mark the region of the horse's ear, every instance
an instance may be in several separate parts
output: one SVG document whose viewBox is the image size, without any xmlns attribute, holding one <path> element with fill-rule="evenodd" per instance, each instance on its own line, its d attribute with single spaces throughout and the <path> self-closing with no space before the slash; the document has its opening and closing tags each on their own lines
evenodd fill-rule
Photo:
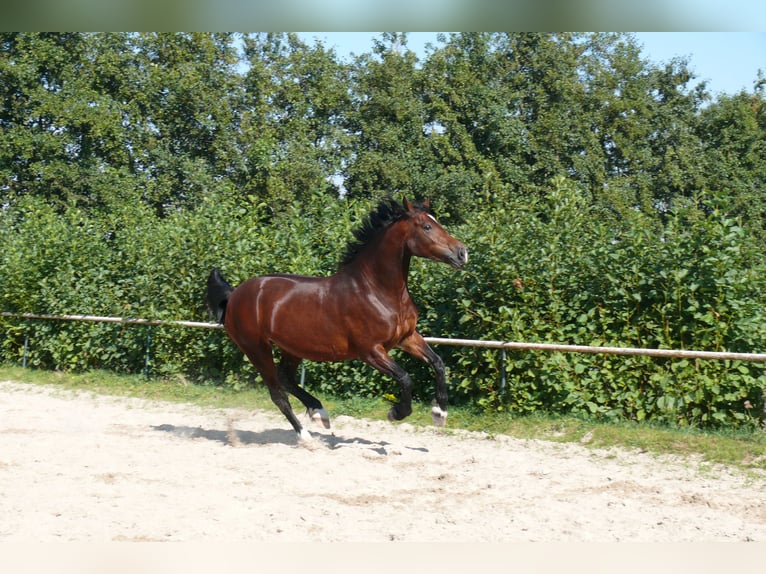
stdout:
<svg viewBox="0 0 766 574">
<path fill-rule="evenodd" d="M 403 199 L 403 206 L 406 211 L 409 212 L 413 210 L 413 206 L 411 202 L 405 197 Z"/>
<path fill-rule="evenodd" d="M 430 203 L 430 199 L 426 198 L 422 203 L 422 205 L 425 209 L 430 211 L 431 207 Z"/>
</svg>

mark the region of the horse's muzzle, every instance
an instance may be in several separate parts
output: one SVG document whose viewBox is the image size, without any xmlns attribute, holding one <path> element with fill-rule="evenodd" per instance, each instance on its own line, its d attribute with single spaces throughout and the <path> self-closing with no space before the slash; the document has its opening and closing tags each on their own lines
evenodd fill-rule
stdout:
<svg viewBox="0 0 766 574">
<path fill-rule="evenodd" d="M 448 263 L 457 269 L 461 269 L 468 261 L 468 252 L 466 247 L 462 243 L 459 244 L 453 249 L 448 258 Z"/>
</svg>

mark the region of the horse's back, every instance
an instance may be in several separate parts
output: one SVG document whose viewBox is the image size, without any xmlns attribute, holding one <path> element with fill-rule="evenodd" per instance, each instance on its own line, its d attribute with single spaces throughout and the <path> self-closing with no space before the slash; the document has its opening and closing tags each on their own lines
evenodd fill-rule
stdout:
<svg viewBox="0 0 766 574">
<path fill-rule="evenodd" d="M 228 307 L 232 312 L 249 314 L 256 313 L 260 316 L 281 305 L 288 301 L 295 303 L 301 299 L 314 300 L 321 289 L 326 278 L 287 274 L 271 274 L 249 278 L 234 289 L 229 298 Z"/>
<path fill-rule="evenodd" d="M 284 350 L 307 358 L 311 356 L 320 361 L 319 356 L 327 353 L 326 345 L 321 341 L 328 338 L 327 330 L 331 327 L 335 336 L 342 327 L 338 320 L 329 319 L 339 314 L 338 303 L 328 278 L 286 274 L 271 274 L 251 278 L 240 284 L 232 293 L 227 306 L 226 329 L 230 336 L 241 346 L 250 341 L 274 343 Z"/>
</svg>

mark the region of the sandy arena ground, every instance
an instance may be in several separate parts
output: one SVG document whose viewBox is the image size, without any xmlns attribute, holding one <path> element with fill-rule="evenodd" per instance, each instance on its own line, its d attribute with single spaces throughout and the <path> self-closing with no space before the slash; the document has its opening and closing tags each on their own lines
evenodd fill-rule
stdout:
<svg viewBox="0 0 766 574">
<path fill-rule="evenodd" d="M 667 457 L 620 450 L 596 451 L 580 445 L 565 445 L 449 430 L 417 430 L 410 425 L 336 417 L 331 430 L 312 428 L 316 445 L 311 449 L 297 445 L 295 434 L 278 412 L 208 409 L 186 405 L 104 396 L 12 382 L 0 382 L 0 542 L 11 541 L 285 541 L 340 542 L 425 541 L 430 542 L 613 541 L 766 541 L 766 476 Z"/>
</svg>

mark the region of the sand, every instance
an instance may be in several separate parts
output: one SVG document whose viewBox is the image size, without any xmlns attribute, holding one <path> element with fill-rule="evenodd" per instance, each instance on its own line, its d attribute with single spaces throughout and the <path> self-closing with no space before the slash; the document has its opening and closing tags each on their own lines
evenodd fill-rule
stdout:
<svg viewBox="0 0 766 574">
<path fill-rule="evenodd" d="M 706 464 L 690 459 L 617 449 L 597 450 L 582 444 L 565 444 L 461 431 L 449 427 L 421 429 L 410 425 L 335 417 L 330 431 L 312 426 L 313 449 L 300 444 L 286 420 L 278 412 L 212 408 L 112 396 L 7 381 L 0 383 L 0 541 L 70 541 L 93 542 L 131 541 L 442 542 L 640 542 L 766 541 L 766 474 Z"/>
</svg>

